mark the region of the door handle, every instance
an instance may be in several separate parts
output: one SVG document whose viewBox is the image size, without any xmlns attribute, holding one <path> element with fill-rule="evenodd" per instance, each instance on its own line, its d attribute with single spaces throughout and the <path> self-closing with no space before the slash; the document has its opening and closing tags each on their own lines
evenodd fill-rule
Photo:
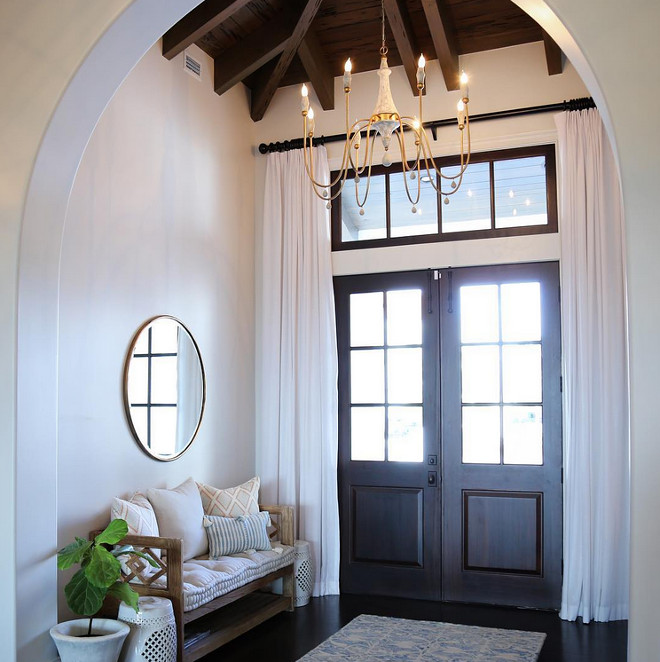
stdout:
<svg viewBox="0 0 660 662">
<path fill-rule="evenodd" d="M 428 474 L 428 486 L 432 487 L 436 487 L 437 485 L 437 472 L 435 471 L 429 471 Z"/>
</svg>

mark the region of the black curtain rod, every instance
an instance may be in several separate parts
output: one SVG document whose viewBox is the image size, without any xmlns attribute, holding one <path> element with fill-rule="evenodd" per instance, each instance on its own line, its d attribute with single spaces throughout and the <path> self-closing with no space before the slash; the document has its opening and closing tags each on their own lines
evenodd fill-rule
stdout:
<svg viewBox="0 0 660 662">
<path fill-rule="evenodd" d="M 583 110 L 597 107 L 592 97 L 583 97 L 553 104 L 549 104 L 523 108 L 498 111 L 470 116 L 470 122 L 516 117 L 550 112 Z M 259 145 L 259 153 L 264 154 L 275 152 L 283 152 L 303 148 L 303 138 L 298 138 L 290 140 Z M 449 126 L 456 123 L 456 118 L 437 120 L 424 123 L 424 128 L 432 130 L 433 138 L 437 139 L 436 131 L 438 127 Z M 344 142 L 347 134 L 334 134 L 334 135 L 314 137 L 314 145 L 323 145 L 334 142 Z M 362 136 L 367 136 L 364 131 Z"/>
</svg>

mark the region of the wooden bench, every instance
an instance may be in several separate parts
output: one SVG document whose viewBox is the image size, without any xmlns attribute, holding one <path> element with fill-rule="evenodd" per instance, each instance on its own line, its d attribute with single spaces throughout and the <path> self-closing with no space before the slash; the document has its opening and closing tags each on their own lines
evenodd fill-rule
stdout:
<svg viewBox="0 0 660 662">
<path fill-rule="evenodd" d="M 160 537 L 128 535 L 119 543 L 132 545 L 150 555 L 160 567 L 151 574 L 142 572 L 144 563 L 136 557 L 126 563 L 132 573 L 123 576 L 123 581 L 130 582 L 133 589 L 141 595 L 164 597 L 172 600 L 177 632 L 177 662 L 193 662 L 280 612 L 293 610 L 294 569 L 292 554 L 290 564 L 222 595 L 190 611 L 184 612 L 182 540 Z M 294 546 L 293 508 L 289 506 L 260 505 L 260 510 L 269 512 L 274 529 L 270 534 L 272 540 L 278 539 L 283 545 Z M 283 581 L 282 595 L 258 591 L 279 578 Z M 103 610 L 116 616 L 118 602 Z M 164 580 L 165 586 L 153 584 L 160 579 Z M 161 550 L 160 559 L 153 551 Z M 90 536 L 96 536 L 100 531 L 93 531 Z"/>
</svg>

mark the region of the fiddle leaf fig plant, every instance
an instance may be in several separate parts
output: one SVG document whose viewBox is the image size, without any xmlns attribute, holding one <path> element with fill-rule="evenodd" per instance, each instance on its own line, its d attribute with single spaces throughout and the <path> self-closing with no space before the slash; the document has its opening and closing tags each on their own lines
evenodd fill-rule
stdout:
<svg viewBox="0 0 660 662">
<path fill-rule="evenodd" d="M 142 558 L 155 568 L 159 566 L 149 555 L 136 551 L 131 545 L 116 546 L 128 534 L 128 525 L 124 519 L 115 519 L 92 541 L 76 537 L 75 541 L 58 551 L 57 562 L 59 570 L 65 570 L 76 564 L 80 564 L 80 569 L 75 573 L 64 589 L 67 604 L 72 611 L 81 616 L 90 616 L 89 634 L 91 633 L 92 617 L 100 610 L 106 595 L 111 595 L 138 611 L 138 595 L 129 584 L 121 581 L 121 565 L 119 558 L 123 556 L 137 556 Z"/>
</svg>

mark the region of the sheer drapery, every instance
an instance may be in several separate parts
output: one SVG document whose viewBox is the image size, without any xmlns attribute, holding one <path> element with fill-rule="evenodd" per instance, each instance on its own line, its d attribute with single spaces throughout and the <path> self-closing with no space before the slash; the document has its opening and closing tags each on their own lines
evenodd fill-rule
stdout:
<svg viewBox="0 0 660 662">
<path fill-rule="evenodd" d="M 598 112 L 593 109 L 563 113 L 556 117 L 559 139 L 561 214 L 562 335 L 564 383 L 564 569 L 561 617 L 570 621 L 580 617 L 586 622 L 625 619 L 628 615 L 629 555 L 629 415 L 623 212 L 618 174 L 611 148 Z"/>
<path fill-rule="evenodd" d="M 339 531 L 337 489 L 337 356 L 329 220 L 326 203 L 315 196 L 305 171 L 302 150 L 268 155 L 267 162 L 263 234 L 263 280 L 261 318 L 258 468 L 265 498 L 296 506 L 297 537 L 310 543 L 315 573 L 314 595 L 339 593 Z M 329 174 L 326 150 L 322 147 L 314 150 L 316 179 L 327 181 Z"/>
</svg>

